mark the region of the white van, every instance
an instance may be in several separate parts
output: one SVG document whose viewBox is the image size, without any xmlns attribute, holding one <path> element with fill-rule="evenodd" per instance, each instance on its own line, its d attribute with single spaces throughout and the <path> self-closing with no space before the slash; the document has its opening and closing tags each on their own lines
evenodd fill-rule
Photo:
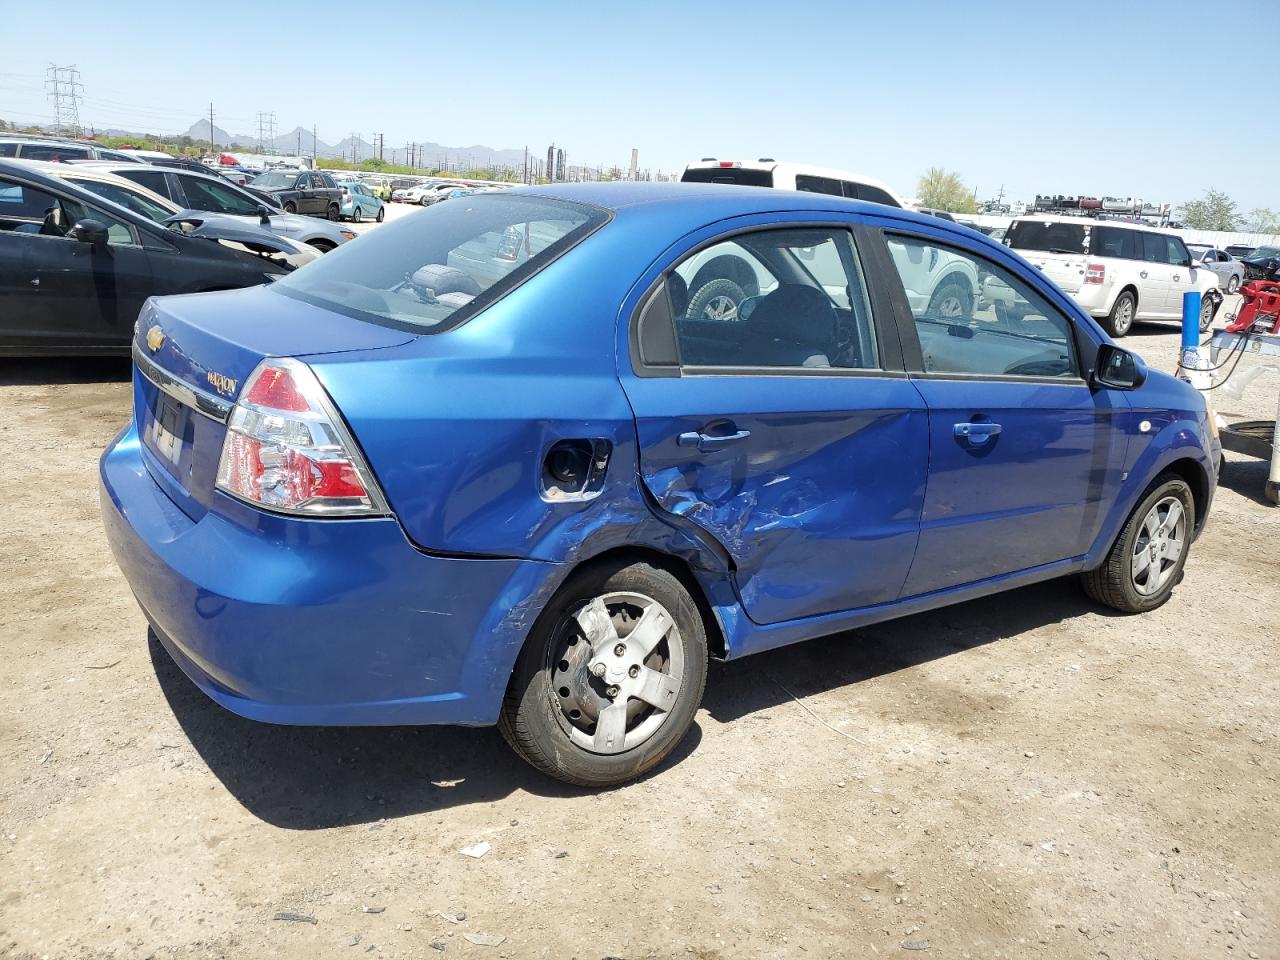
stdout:
<svg viewBox="0 0 1280 960">
<path fill-rule="evenodd" d="M 888 186 L 878 180 L 855 173 L 805 164 L 762 158 L 754 162 L 722 161 L 712 157 L 687 165 L 680 182 L 717 183 L 767 187 L 819 193 L 884 204 L 901 208 L 905 204 Z"/>
<path fill-rule="evenodd" d="M 1127 335 L 1135 320 L 1181 320 L 1183 293 L 1198 290 L 1202 295 L 1200 329 L 1207 332 L 1223 299 L 1216 274 L 1194 259 L 1179 236 L 1140 224 L 1075 217 L 1034 216 L 1013 220 L 1003 241 L 1025 257 L 1100 322 L 1113 338 Z M 983 291 L 989 300 L 1001 300 L 1000 291 L 994 288 Z"/>
</svg>

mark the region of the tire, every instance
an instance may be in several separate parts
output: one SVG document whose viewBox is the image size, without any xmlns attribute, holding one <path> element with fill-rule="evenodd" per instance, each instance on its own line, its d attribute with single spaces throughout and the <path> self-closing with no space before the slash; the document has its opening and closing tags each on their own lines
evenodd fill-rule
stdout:
<svg viewBox="0 0 1280 960">
<path fill-rule="evenodd" d="M 385 206 L 380 206 L 376 215 L 376 220 L 379 224 L 385 220 Z"/>
<path fill-rule="evenodd" d="M 707 667 L 707 643 L 703 621 L 695 601 L 674 574 L 648 563 L 622 561 L 587 566 L 569 579 L 539 616 L 514 668 L 499 719 L 500 732 L 515 751 L 539 771 L 567 783 L 591 787 L 613 786 L 633 779 L 661 763 L 687 734 L 703 696 Z M 643 630 L 645 643 L 662 630 L 648 656 L 632 648 L 616 655 L 639 630 L 646 614 L 659 628 Z M 643 687 L 650 680 L 646 695 L 664 699 L 665 711 L 626 691 Z M 599 718 L 612 709 L 615 722 L 603 731 Z M 598 637 L 594 648 L 588 640 L 584 620 Z M 669 678 L 652 685 L 653 676 L 679 677 L 674 690 Z M 610 671 L 602 676 L 593 673 L 588 663 Z M 622 734 L 622 742 L 609 738 L 610 732 Z"/>
<path fill-rule="evenodd" d="M 1201 304 L 1201 310 L 1199 320 L 1199 329 L 1201 333 L 1208 332 L 1212 327 L 1216 311 L 1216 305 L 1213 299 L 1207 296 L 1203 296 Z"/>
<path fill-rule="evenodd" d="M 974 302 L 973 293 L 964 281 L 953 277 L 945 280 L 935 290 L 930 299 L 927 310 L 928 316 L 946 319 L 969 319 L 972 315 Z"/>
<path fill-rule="evenodd" d="M 335 244 L 329 241 L 320 239 L 308 241 L 308 244 L 320 252 L 325 253 L 329 252 L 336 248 Z"/>
<path fill-rule="evenodd" d="M 1124 613 L 1141 613 L 1155 609 L 1167 601 L 1177 583 L 1181 581 L 1195 526 L 1195 502 L 1190 488 L 1184 480 L 1167 473 L 1156 479 L 1130 515 L 1101 566 L 1082 575 L 1084 591 L 1096 601 Z M 1175 504 L 1181 509 L 1179 549 L 1172 562 L 1168 562 L 1169 542 L 1154 532 L 1169 523 L 1170 513 L 1160 513 Z M 1171 534 L 1178 534 L 1179 522 L 1175 521 L 1168 529 Z M 1142 571 L 1135 566 L 1140 557 L 1148 562 Z"/>
<path fill-rule="evenodd" d="M 732 321 L 738 319 L 738 307 L 746 296 L 744 289 L 733 281 L 726 279 L 715 279 L 704 284 L 690 299 L 684 315 L 692 319 L 699 319 Z"/>
<path fill-rule="evenodd" d="M 358 204 L 354 207 L 351 219 L 353 223 L 359 223 L 363 221 L 363 214 L 362 207 Z"/>
<path fill-rule="evenodd" d="M 1131 291 L 1125 290 L 1120 293 L 1107 317 L 1100 322 L 1104 329 L 1112 338 L 1122 338 L 1131 330 L 1136 314 L 1136 299 Z"/>
<path fill-rule="evenodd" d="M 335 222 L 340 220 L 340 207 L 336 204 L 330 204 L 326 211 L 327 219 Z"/>
<path fill-rule="evenodd" d="M 1226 293 L 1229 295 L 1234 295 L 1238 291 L 1240 284 L 1240 278 L 1234 274 L 1229 278 Z"/>
<path fill-rule="evenodd" d="M 286 201 L 283 206 L 284 211 L 289 214 L 297 214 L 297 207 L 295 202 L 291 201 Z"/>
</svg>

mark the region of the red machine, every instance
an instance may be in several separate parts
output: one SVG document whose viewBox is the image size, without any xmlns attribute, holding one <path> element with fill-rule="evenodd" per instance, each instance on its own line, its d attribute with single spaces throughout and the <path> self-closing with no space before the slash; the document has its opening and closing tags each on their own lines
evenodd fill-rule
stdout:
<svg viewBox="0 0 1280 960">
<path fill-rule="evenodd" d="M 1239 289 L 1242 299 L 1242 305 L 1234 320 L 1225 327 L 1227 331 L 1233 333 L 1258 333 L 1274 335 L 1280 334 L 1280 283 L 1268 280 L 1254 280 L 1241 285 Z"/>
</svg>

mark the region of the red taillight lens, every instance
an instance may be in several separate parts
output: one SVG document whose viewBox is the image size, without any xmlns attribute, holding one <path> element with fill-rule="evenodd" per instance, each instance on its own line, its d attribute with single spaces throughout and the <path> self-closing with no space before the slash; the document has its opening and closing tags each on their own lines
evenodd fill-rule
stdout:
<svg viewBox="0 0 1280 960">
<path fill-rule="evenodd" d="M 262 362 L 252 375 L 230 416 L 215 485 L 228 494 L 268 510 L 315 516 L 366 516 L 387 514 L 386 504 L 352 439 L 310 368 L 296 360 L 278 359 Z"/>
<path fill-rule="evenodd" d="M 724 168 L 733 168 L 741 166 L 741 162 L 731 161 L 719 161 L 719 167 Z"/>
<path fill-rule="evenodd" d="M 1104 283 L 1105 277 L 1105 265 L 1099 264 L 1087 264 L 1084 282 L 1088 284 L 1100 284 Z"/>
</svg>

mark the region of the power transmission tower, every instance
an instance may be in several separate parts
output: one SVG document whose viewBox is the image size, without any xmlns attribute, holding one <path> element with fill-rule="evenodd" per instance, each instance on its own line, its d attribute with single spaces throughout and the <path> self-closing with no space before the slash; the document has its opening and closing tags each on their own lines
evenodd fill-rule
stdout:
<svg viewBox="0 0 1280 960">
<path fill-rule="evenodd" d="M 79 72 L 75 65 L 62 67 L 50 64 L 46 72 L 47 97 L 52 102 L 54 109 L 54 132 L 78 134 L 82 132 L 78 110 L 82 87 L 78 80 Z"/>
</svg>

